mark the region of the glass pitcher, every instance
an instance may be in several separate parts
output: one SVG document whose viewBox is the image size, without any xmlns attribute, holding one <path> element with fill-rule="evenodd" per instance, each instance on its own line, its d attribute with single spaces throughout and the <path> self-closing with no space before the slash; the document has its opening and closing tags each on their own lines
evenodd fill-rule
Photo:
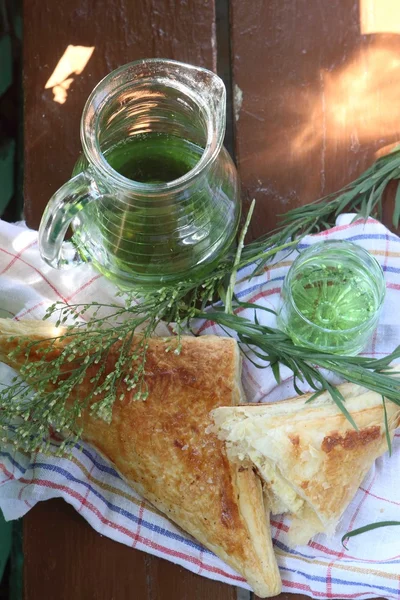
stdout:
<svg viewBox="0 0 400 600">
<path fill-rule="evenodd" d="M 169 60 L 152 59 L 139 61 L 123 66 L 105 77 L 93 90 L 84 108 L 81 123 L 81 137 L 83 153 L 74 168 L 73 177 L 54 194 L 45 211 L 39 228 L 39 245 L 42 258 L 51 266 L 58 269 L 88 261 L 122 288 L 148 288 L 174 284 L 178 281 L 203 278 L 228 251 L 234 241 L 240 215 L 240 202 L 238 178 L 234 164 L 222 144 L 225 130 L 225 86 L 220 78 L 208 70 Z M 63 241 L 70 224 L 73 232 L 72 243 Z"/>
</svg>

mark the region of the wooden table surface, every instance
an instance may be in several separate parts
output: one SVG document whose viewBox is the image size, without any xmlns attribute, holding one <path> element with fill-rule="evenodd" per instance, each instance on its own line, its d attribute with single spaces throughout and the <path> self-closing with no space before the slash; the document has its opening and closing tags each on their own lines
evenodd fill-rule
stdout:
<svg viewBox="0 0 400 600">
<path fill-rule="evenodd" d="M 258 200 L 250 231 L 253 237 L 273 228 L 280 213 L 336 190 L 352 180 L 374 160 L 381 149 L 400 139 L 399 67 L 400 27 L 393 14 L 381 10 L 394 2 L 348 0 L 135 0 L 24 0 L 24 52 L 25 216 L 29 226 L 37 228 L 48 198 L 68 179 L 80 149 L 79 122 L 84 102 L 95 84 L 115 67 L 139 58 L 164 57 L 194 63 L 220 72 L 228 86 L 228 125 L 226 142 L 237 163 L 242 180 L 245 208 L 253 196 Z M 233 600 L 240 596 L 235 588 L 200 577 L 170 563 L 116 543 L 95 533 L 64 501 L 58 500 L 38 504 L 24 519 L 25 573 L 25 600 Z M 52 87 L 46 85 L 69 45 L 94 48 L 86 68 L 68 73 Z"/>
</svg>

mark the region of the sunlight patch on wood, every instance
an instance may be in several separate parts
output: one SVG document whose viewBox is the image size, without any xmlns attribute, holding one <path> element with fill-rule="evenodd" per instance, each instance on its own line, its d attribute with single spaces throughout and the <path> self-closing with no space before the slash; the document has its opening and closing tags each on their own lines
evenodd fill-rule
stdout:
<svg viewBox="0 0 400 600">
<path fill-rule="evenodd" d="M 54 96 L 54 101 L 61 104 L 66 102 L 68 94 L 68 90 L 74 79 L 71 75 L 77 75 L 81 74 L 90 59 L 95 47 L 78 46 L 68 45 L 62 56 L 58 62 L 52 74 L 45 85 L 45 89 L 52 89 Z"/>
<path fill-rule="evenodd" d="M 360 27 L 362 35 L 380 33 L 400 33 L 400 4 L 399 0 L 360 0 Z"/>
<path fill-rule="evenodd" d="M 303 155 L 325 141 L 347 141 L 354 152 L 358 151 L 361 145 L 379 140 L 386 141 L 385 145 L 393 143 L 398 140 L 398 125 L 400 121 L 400 105 L 398 101 L 400 93 L 400 59 L 398 51 L 378 42 L 367 48 L 361 48 L 348 63 L 339 68 L 322 70 L 320 74 L 320 89 L 314 93 L 309 93 L 303 102 L 298 102 L 293 109 L 299 117 L 299 128 L 292 138 L 291 149 L 296 155 Z"/>
</svg>

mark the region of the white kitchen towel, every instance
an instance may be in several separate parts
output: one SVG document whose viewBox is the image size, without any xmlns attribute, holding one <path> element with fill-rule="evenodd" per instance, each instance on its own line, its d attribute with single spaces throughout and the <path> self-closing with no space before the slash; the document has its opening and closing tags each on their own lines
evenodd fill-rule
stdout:
<svg viewBox="0 0 400 600">
<path fill-rule="evenodd" d="M 243 579 L 218 558 L 156 511 L 133 491 L 107 463 L 88 444 L 74 449 L 70 458 L 58 458 L 41 454 L 29 455 L 19 452 L 3 443 L 0 449 L 0 506 L 7 520 L 24 516 L 38 501 L 56 497 L 63 497 L 100 533 L 120 542 L 175 562 L 196 573 L 232 584 L 247 587 Z M 284 517 L 273 517 L 272 526 L 275 548 L 285 591 L 301 593 L 317 598 L 400 598 L 400 542 L 399 529 L 395 527 L 376 530 L 350 540 L 346 550 L 340 542 L 345 532 L 375 521 L 399 520 L 400 492 L 400 432 L 394 438 L 392 458 L 386 455 L 379 459 L 368 474 L 342 519 L 337 534 L 331 539 L 319 534 L 306 546 L 290 549 L 287 544 L 288 523 Z M 44 264 L 39 255 L 36 232 L 0 221 L 0 316 L 16 319 L 41 319 L 47 307 L 58 300 L 74 303 L 105 302 L 123 302 L 115 296 L 115 287 L 88 264 L 66 271 L 56 271 Z M 320 234 L 303 238 L 301 248 L 324 239 L 345 239 L 361 245 L 377 258 L 385 273 L 387 296 L 378 328 L 364 354 L 379 357 L 391 352 L 400 342 L 400 239 L 375 220 L 352 222 L 352 215 L 342 215 L 334 228 Z M 240 271 L 235 292 L 243 300 L 277 309 L 283 278 L 298 252 L 280 254 L 261 276 L 247 280 L 251 267 Z M 294 395 L 291 371 L 281 369 L 282 383 L 277 385 L 270 368 L 259 370 L 245 359 L 243 373 L 243 382 L 249 402 L 277 401 Z M 213 323 L 203 322 L 198 324 L 198 332 L 223 334 Z M 0 382 L 7 384 L 14 372 L 0 363 Z M 273 326 L 275 316 L 259 310 L 258 318 Z M 254 311 L 247 309 L 243 313 L 251 317 Z"/>
</svg>

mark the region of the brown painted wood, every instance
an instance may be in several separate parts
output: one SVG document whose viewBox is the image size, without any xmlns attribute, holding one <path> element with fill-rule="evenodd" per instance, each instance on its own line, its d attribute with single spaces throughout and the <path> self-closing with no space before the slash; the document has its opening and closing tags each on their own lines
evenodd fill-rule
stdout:
<svg viewBox="0 0 400 600">
<path fill-rule="evenodd" d="M 230 0 L 232 59 L 236 116 L 235 140 L 238 164 L 247 198 L 257 197 L 258 202 L 251 232 L 253 237 L 274 227 L 277 214 L 337 189 L 354 178 L 374 160 L 377 150 L 400 138 L 399 69 L 395 59 L 400 49 L 400 36 L 377 33 L 361 35 L 358 0 L 268 0 Z M 215 11 L 213 0 L 191 0 L 175 2 L 171 0 L 60 0 L 24 0 L 25 182 L 25 215 L 29 226 L 38 227 L 43 209 L 52 193 L 68 179 L 80 149 L 79 122 L 84 103 L 93 86 L 107 73 L 121 64 L 143 57 L 162 56 L 191 62 L 216 69 Z M 237 596 L 233 588 L 199 577 L 167 562 L 100 537 L 67 505 L 59 500 L 37 505 L 25 519 L 25 600 L 40 600 L 49 598 L 83 600 L 182 600 L 232 600 Z M 70 44 L 96 47 L 82 74 L 73 74 L 65 104 L 55 103 L 52 89 L 45 89 L 45 85 L 66 48 Z M 282 594 L 280 600 L 302 600 L 305 596 Z"/>
<path fill-rule="evenodd" d="M 140 551 L 128 548 L 96 533 L 74 509 L 61 500 L 52 500 L 38 505 L 24 518 L 24 600 L 207 600 L 232 600 L 236 598 L 235 588 L 205 578 L 191 573 L 180 567 Z"/>
<path fill-rule="evenodd" d="M 182 2 L 167 0 L 144 0 L 138 1 L 120 0 L 24 0 L 24 71 L 23 76 L 25 100 L 24 128 L 25 166 L 25 216 L 29 227 L 37 228 L 44 208 L 51 195 L 68 179 L 80 151 L 79 128 L 80 117 L 86 99 L 96 83 L 116 67 L 137 59 L 155 57 L 171 58 L 200 65 L 216 70 L 215 9 L 213 0 L 193 0 Z M 69 88 L 66 103 L 55 103 L 52 89 L 45 89 L 46 84 L 68 45 L 96 47 L 86 67 L 80 75 L 71 75 L 73 81 Z"/>
<path fill-rule="evenodd" d="M 255 237 L 275 226 L 278 214 L 337 190 L 355 178 L 375 160 L 378 150 L 400 139 L 400 106 L 397 101 L 400 83 L 400 36 L 387 33 L 361 34 L 360 8 L 366 3 L 361 0 L 268 0 L 252 0 L 250 11 L 248 0 L 231 0 L 232 54 L 236 124 L 236 146 L 237 162 L 247 198 L 257 198 L 257 204 L 250 234 Z M 400 5 L 396 21 L 386 22 L 386 28 L 392 31 L 400 24 Z M 382 15 L 375 18 L 375 29 L 382 28 Z M 368 30 L 375 30 L 373 21 Z"/>
<path fill-rule="evenodd" d="M 235 140 L 236 159 L 247 202 L 256 197 L 257 202 L 249 237 L 254 238 L 274 228 L 278 221 L 278 215 L 337 190 L 353 180 L 400 138 L 400 108 L 394 105 L 398 91 L 400 36 L 379 32 L 363 35 L 361 25 L 362 0 L 297 0 L 253 0 L 250 11 L 248 0 L 230 0 Z M 384 224 L 391 226 L 391 212 L 396 184 L 391 184 L 385 195 Z M 304 595 L 281 594 L 278 600 L 306 600 Z M 400 26 L 400 5 L 398 23 L 386 23 L 387 30 L 393 31 L 393 26 Z"/>
<path fill-rule="evenodd" d="M 45 205 L 54 191 L 68 179 L 80 150 L 79 121 L 84 103 L 93 86 L 106 74 L 121 64 L 144 57 L 165 57 L 190 62 L 216 69 L 214 0 L 192 0 L 188 2 L 111 0 L 24 0 L 24 72 L 25 116 L 24 121 L 25 153 L 25 175 L 24 179 L 25 215 L 29 226 L 37 228 Z M 24 520 L 25 560 L 25 600 L 61 599 L 88 600 L 130 600 L 205 599 L 232 600 L 236 596 L 235 589 L 194 575 L 173 564 L 100 537 L 64 502 L 52 501 L 37 505 Z M 45 89 L 45 85 L 69 44 L 96 47 L 82 74 L 73 74 L 65 104 L 55 103 L 52 89 Z"/>
</svg>

